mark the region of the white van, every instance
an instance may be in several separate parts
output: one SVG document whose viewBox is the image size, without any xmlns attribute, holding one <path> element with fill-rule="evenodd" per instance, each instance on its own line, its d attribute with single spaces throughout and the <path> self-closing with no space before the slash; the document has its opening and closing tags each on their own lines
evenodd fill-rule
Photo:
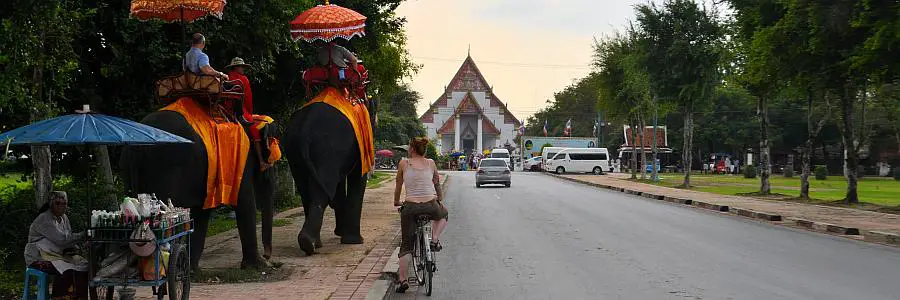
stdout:
<svg viewBox="0 0 900 300">
<path fill-rule="evenodd" d="M 494 148 L 496 149 L 492 149 L 490 154 L 490 158 L 499 158 L 504 159 L 504 160 L 511 171 L 513 167 L 511 160 L 510 155 L 508 150 L 503 148 Z"/>
<path fill-rule="evenodd" d="M 547 169 L 547 162 L 551 159 L 559 152 L 568 148 L 562 147 L 544 147 L 542 150 L 541 154 L 542 160 L 541 164 L 544 171 L 549 171 L 553 169 Z"/>
<path fill-rule="evenodd" d="M 595 174 L 601 174 L 605 171 L 612 171 L 612 166 L 610 162 L 610 156 L 607 148 L 568 148 L 559 151 L 553 159 L 548 161 L 546 169 L 551 170 L 557 173 L 564 173 L 568 172 L 575 173 L 584 173 L 591 172 Z"/>
</svg>

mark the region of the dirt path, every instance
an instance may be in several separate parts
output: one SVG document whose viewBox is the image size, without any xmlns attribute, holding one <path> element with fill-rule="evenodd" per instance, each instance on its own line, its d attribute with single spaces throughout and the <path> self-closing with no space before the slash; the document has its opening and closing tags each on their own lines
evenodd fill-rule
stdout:
<svg viewBox="0 0 900 300">
<path fill-rule="evenodd" d="M 385 236 L 393 236 L 399 228 L 399 220 L 397 211 L 393 206 L 393 179 L 381 183 L 379 187 L 368 189 L 364 198 L 362 224 L 361 228 L 365 243 L 361 245 L 344 245 L 339 243 L 339 238 L 333 235 L 334 225 L 334 218 L 332 210 L 327 210 L 322 230 L 322 241 L 324 246 L 318 250 L 318 254 L 308 257 L 297 246 L 297 235 L 303 222 L 302 207 L 277 214 L 276 219 L 289 217 L 293 221 L 285 226 L 273 228 L 273 261 L 283 263 L 282 268 L 291 269 L 293 273 L 284 281 L 231 284 L 192 284 L 191 299 L 243 300 L 256 299 L 327 299 L 332 295 L 376 245 L 378 241 L 384 241 Z M 201 269 L 239 268 L 241 257 L 239 240 L 235 229 L 209 238 L 207 242 L 207 248 L 200 263 Z M 138 288 L 138 299 L 155 299 L 148 288 Z"/>
</svg>

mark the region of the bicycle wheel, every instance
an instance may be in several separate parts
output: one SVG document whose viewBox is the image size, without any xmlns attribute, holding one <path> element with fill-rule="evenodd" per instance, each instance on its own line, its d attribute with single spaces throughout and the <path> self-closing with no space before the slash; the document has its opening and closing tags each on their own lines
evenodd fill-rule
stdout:
<svg viewBox="0 0 900 300">
<path fill-rule="evenodd" d="M 432 295 L 433 285 L 433 266 L 434 262 L 430 261 L 429 260 L 426 264 L 426 273 L 427 273 L 425 277 L 426 281 L 425 286 L 426 284 L 426 293 L 427 297 Z"/>
<path fill-rule="evenodd" d="M 416 233 L 415 248 L 413 252 L 413 266 L 416 278 L 417 283 L 420 287 L 425 283 L 426 269 L 426 254 L 424 246 L 424 240 L 421 228 L 419 228 Z"/>
</svg>

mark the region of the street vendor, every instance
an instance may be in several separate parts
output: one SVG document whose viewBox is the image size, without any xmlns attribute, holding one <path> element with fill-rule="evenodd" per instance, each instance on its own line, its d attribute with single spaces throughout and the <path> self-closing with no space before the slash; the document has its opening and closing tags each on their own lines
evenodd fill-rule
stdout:
<svg viewBox="0 0 900 300">
<path fill-rule="evenodd" d="M 185 70 L 189 70 L 197 75 L 205 75 L 218 77 L 224 80 L 228 80 L 228 75 L 224 73 L 217 71 L 210 66 L 210 62 L 208 55 L 203 52 L 205 48 L 205 37 L 200 33 L 195 33 L 191 39 L 191 49 L 185 54 L 184 65 Z"/>
<path fill-rule="evenodd" d="M 68 288 L 74 284 L 74 291 L 76 299 L 88 299 L 88 261 L 79 255 L 78 246 L 84 239 L 84 232 L 78 233 L 72 233 L 70 222 L 66 215 L 68 199 L 66 193 L 61 191 L 52 191 L 49 196 L 49 201 L 40 209 L 39 214 L 30 226 L 28 238 L 24 253 L 25 261 L 29 267 L 40 270 L 48 274 L 59 275 L 54 281 L 51 296 L 55 297 L 68 295 Z"/>
<path fill-rule="evenodd" d="M 253 99 L 251 85 L 246 75 L 246 70 L 252 66 L 246 63 L 239 57 L 235 57 L 231 61 L 231 63 L 224 68 L 229 69 L 228 76 L 231 80 L 238 80 L 243 92 L 243 100 L 242 115 L 245 123 L 249 123 L 253 122 Z M 254 145 L 255 150 L 261 166 L 261 171 L 264 171 L 271 167 L 267 160 L 263 159 L 262 153 L 261 138 L 259 129 L 255 126 L 249 126 L 250 137 Z"/>
<path fill-rule="evenodd" d="M 316 48 L 317 54 L 317 63 L 322 66 L 328 66 L 330 62 L 332 64 L 338 68 L 338 75 L 340 80 L 346 80 L 346 74 L 345 72 L 348 67 L 359 75 L 358 62 L 358 58 L 351 52 L 347 49 L 333 42 L 328 42 L 328 43 L 317 40 L 313 43 Z"/>
</svg>

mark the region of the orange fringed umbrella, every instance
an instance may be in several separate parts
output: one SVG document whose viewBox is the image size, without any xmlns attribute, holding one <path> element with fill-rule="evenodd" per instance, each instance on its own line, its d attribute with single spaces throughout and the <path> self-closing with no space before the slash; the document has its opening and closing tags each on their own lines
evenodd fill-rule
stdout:
<svg viewBox="0 0 900 300">
<path fill-rule="evenodd" d="M 291 33 L 294 41 L 301 40 L 311 42 L 318 40 L 329 42 L 339 37 L 348 40 L 355 36 L 365 36 L 365 28 L 366 17 L 353 10 L 336 5 L 330 3 L 326 0 L 325 5 L 318 5 L 303 12 L 299 15 L 290 23 L 291 27 Z"/>
<path fill-rule="evenodd" d="M 207 15 L 211 15 L 221 19 L 226 1 L 224 0 L 133 0 L 131 4 L 130 14 L 137 19 L 143 21 L 154 19 L 169 22 L 181 21 L 183 23 L 189 23 L 194 21 Z"/>
</svg>

